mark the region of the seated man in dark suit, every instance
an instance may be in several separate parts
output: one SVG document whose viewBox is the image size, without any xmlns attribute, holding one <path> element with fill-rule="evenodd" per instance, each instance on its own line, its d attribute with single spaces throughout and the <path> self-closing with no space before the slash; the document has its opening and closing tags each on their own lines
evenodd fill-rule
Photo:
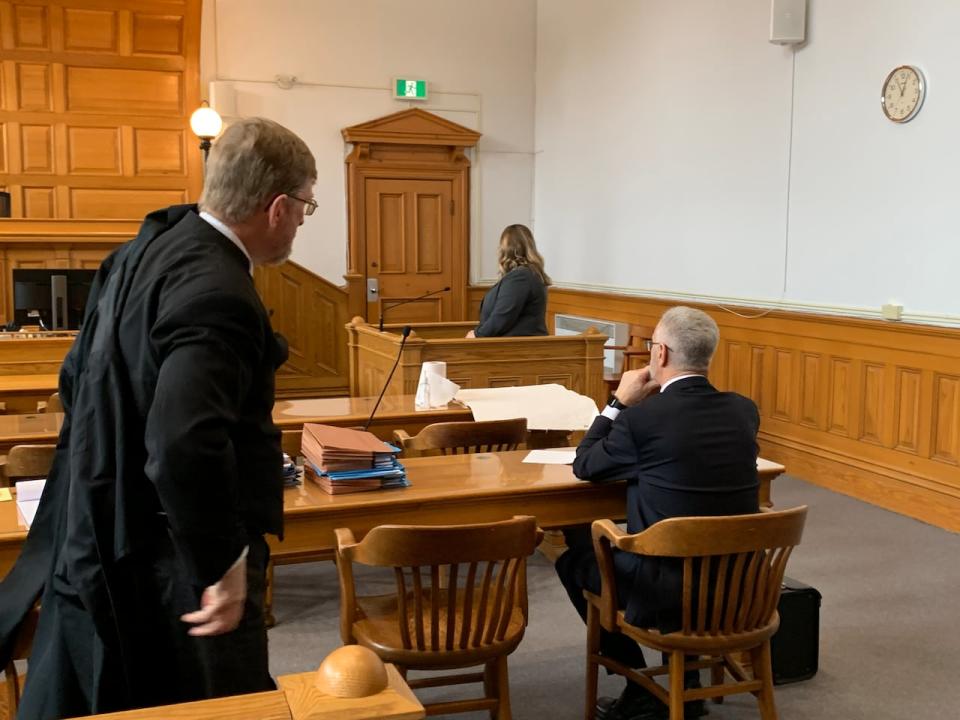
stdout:
<svg viewBox="0 0 960 720">
<path fill-rule="evenodd" d="M 667 517 L 740 514 L 758 511 L 757 434 L 760 418 L 755 404 L 745 396 L 714 390 L 705 376 L 720 335 L 715 321 L 700 310 L 677 306 L 664 313 L 650 341 L 651 361 L 648 368 L 626 372 L 607 407 L 596 419 L 579 446 L 573 468 L 577 478 L 594 481 L 627 478 L 627 530 L 634 534 Z M 615 558 L 620 603 L 629 622 L 666 631 L 676 630 L 682 574 L 674 563 L 617 552 Z M 587 527 L 566 532 L 569 549 L 556 562 L 557 573 L 581 616 L 587 616 L 583 589 L 598 593 L 600 589 L 599 573 Z M 630 681 L 618 701 L 602 697 L 598 702 L 598 718 L 609 720 L 666 718 L 666 707 L 639 686 Z M 638 644 L 623 635 L 603 633 L 600 652 L 635 669 L 646 665 Z M 697 717 L 705 712 L 702 701 L 687 703 L 684 717 Z M 699 681 L 695 672 L 687 677 L 688 684 Z"/>
</svg>

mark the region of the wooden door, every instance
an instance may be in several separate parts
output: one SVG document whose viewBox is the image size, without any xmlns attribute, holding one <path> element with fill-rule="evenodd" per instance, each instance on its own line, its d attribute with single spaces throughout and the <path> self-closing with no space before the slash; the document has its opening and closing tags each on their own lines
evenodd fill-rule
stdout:
<svg viewBox="0 0 960 720">
<path fill-rule="evenodd" d="M 413 178 L 401 179 L 367 178 L 365 182 L 365 247 L 367 288 L 372 280 L 378 284 L 378 293 L 367 295 L 367 320 L 373 323 L 383 314 L 385 323 L 451 321 L 462 317 L 460 293 L 442 290 L 462 282 L 457 269 L 457 250 L 454 246 L 453 223 L 455 213 L 453 180 L 449 179 L 431 179 Z M 439 290 L 436 295 L 397 306 L 390 306 Z"/>
</svg>

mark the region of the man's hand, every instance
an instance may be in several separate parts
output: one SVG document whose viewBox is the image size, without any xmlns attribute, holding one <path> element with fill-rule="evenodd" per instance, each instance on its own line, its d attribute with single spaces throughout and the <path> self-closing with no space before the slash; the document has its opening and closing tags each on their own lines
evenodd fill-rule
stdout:
<svg viewBox="0 0 960 720">
<path fill-rule="evenodd" d="M 202 593 L 200 610 L 182 615 L 181 621 L 195 625 L 188 631 L 191 636 L 213 636 L 230 632 L 238 626 L 243 615 L 246 597 L 246 553 L 244 553 L 217 583 L 206 588 Z"/>
<path fill-rule="evenodd" d="M 471 330 L 466 333 L 465 338 L 472 339 L 476 337 L 475 334 L 475 330 Z"/>
<path fill-rule="evenodd" d="M 614 393 L 615 397 L 623 404 L 629 406 L 636 405 L 650 395 L 658 391 L 660 386 L 651 378 L 649 366 L 640 369 L 627 371 L 623 373 L 617 389 Z"/>
</svg>

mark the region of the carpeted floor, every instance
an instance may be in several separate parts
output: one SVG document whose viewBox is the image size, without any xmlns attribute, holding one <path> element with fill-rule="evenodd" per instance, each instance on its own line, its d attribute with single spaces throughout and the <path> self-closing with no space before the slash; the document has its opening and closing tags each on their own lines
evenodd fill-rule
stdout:
<svg viewBox="0 0 960 720">
<path fill-rule="evenodd" d="M 823 595 L 820 641 L 820 673 L 810 681 L 777 687 L 778 708 L 784 720 L 931 720 L 960 718 L 960 534 L 959 536 L 784 476 L 774 483 L 774 500 L 780 509 L 806 503 L 810 508 L 804 541 L 792 557 L 786 574 L 819 589 Z M 561 720 L 583 717 L 584 628 L 556 579 L 551 564 L 536 554 L 530 565 L 531 624 L 519 649 L 510 657 L 510 684 L 515 718 Z M 314 669 L 323 657 L 339 645 L 337 576 L 332 562 L 277 568 L 275 597 L 277 626 L 270 631 L 272 672 L 277 675 Z M 752 696 L 737 696 L 709 708 L 712 720 L 759 717 Z M 601 694 L 618 694 L 623 682 L 617 678 L 601 678 Z M 460 714 L 466 720 L 488 717 L 487 713 Z M 435 691 L 449 697 L 450 689 Z"/>
</svg>

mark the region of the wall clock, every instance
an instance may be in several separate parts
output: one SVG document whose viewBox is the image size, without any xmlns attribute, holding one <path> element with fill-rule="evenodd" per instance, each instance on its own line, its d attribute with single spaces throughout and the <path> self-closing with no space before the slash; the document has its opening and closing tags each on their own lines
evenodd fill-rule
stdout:
<svg viewBox="0 0 960 720">
<path fill-rule="evenodd" d="M 893 69 L 887 76 L 883 84 L 881 99 L 881 104 L 883 111 L 887 118 L 894 122 L 904 123 L 914 118 L 921 108 L 924 100 L 926 87 L 924 77 L 920 69 L 911 65 L 903 65 Z"/>
</svg>

